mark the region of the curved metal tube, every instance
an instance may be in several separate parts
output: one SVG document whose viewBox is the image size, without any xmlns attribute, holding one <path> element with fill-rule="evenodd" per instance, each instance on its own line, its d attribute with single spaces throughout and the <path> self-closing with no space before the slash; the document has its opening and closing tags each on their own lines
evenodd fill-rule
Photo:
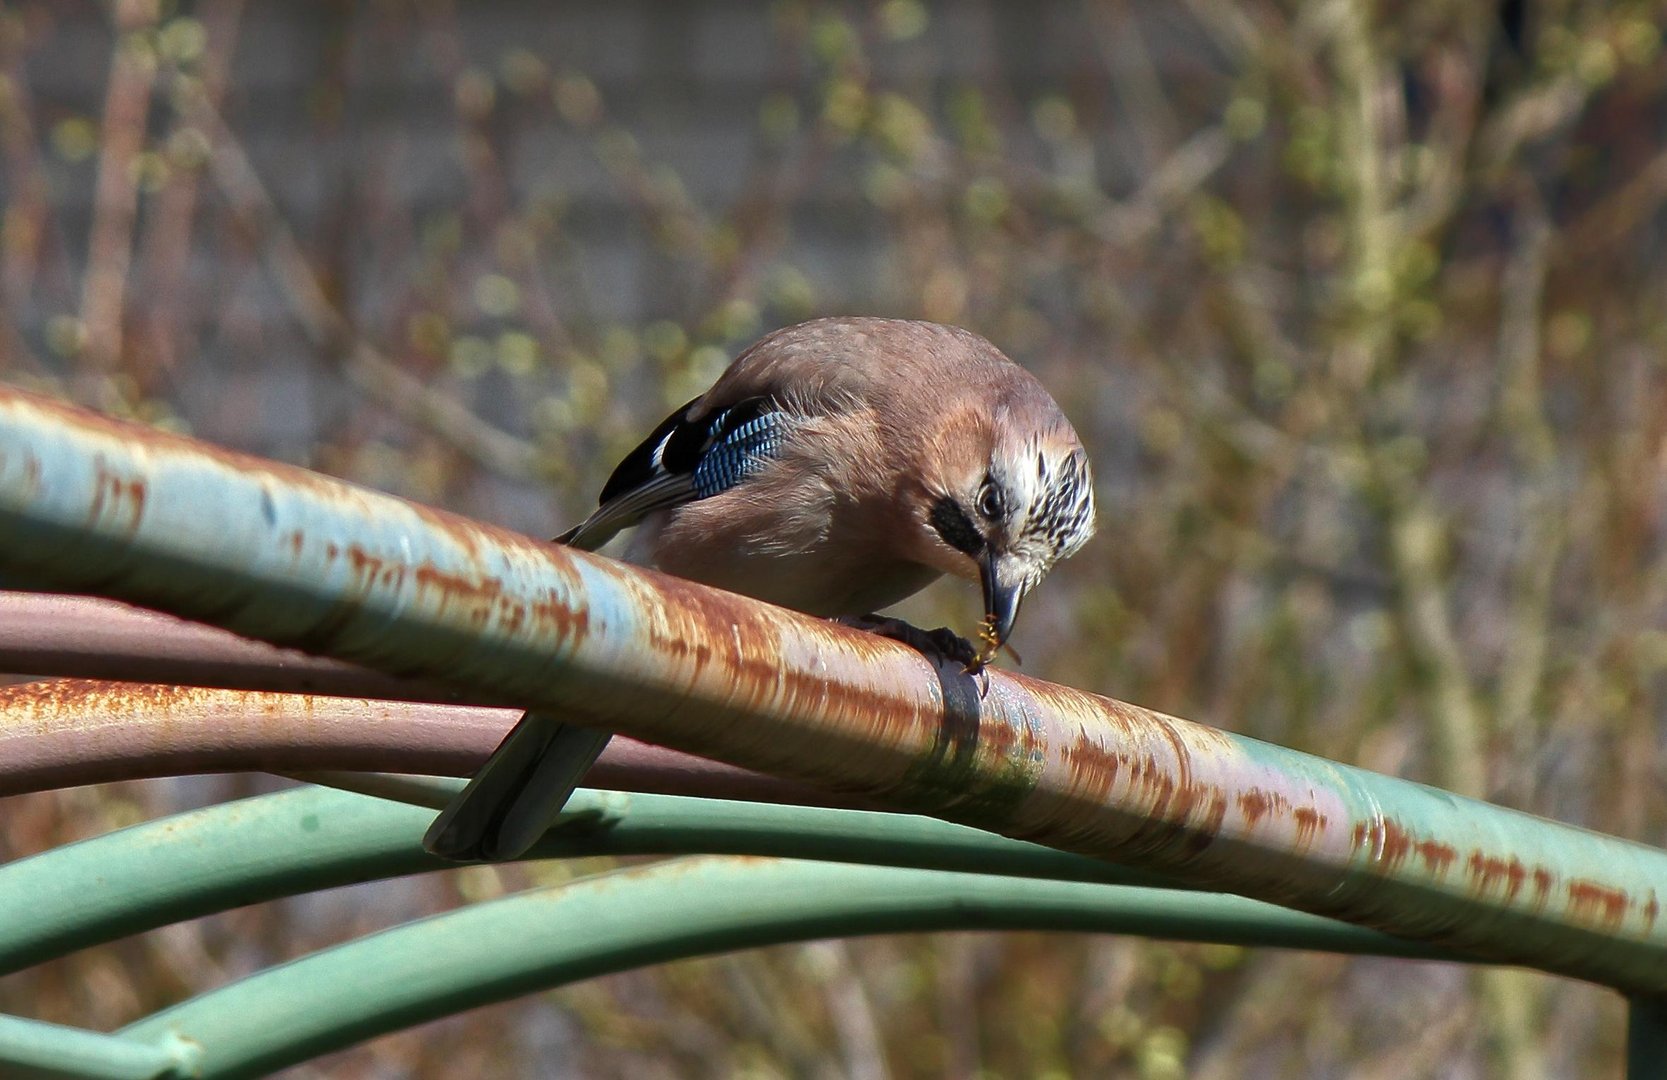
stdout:
<svg viewBox="0 0 1667 1080">
<path fill-rule="evenodd" d="M 75 949 L 233 907 L 325 888 L 453 867 L 423 851 L 418 843 L 432 812 L 415 805 L 315 787 L 304 787 L 164 818 L 15 861 L 0 870 L 0 973 L 17 970 Z M 1154 876 L 920 816 L 583 790 L 576 793 L 561 826 L 529 854 L 533 858 L 711 853 L 752 856 L 779 856 L 1084 881 L 1163 885 Z M 344 776 L 330 779 L 433 806 L 442 804 L 460 786 L 457 782 Z M 74 904 L 39 904 L 41 895 L 75 896 Z"/>
<path fill-rule="evenodd" d="M 88 1080 L 152 1080 L 185 1075 L 196 1057 L 191 1046 L 171 1039 L 145 1041 L 0 1014 L 0 1065 L 26 1070 L 42 1070 L 48 1075 L 71 1076 Z"/>
<path fill-rule="evenodd" d="M 1232 897 L 1125 886 L 1026 880 L 936 871 L 704 856 L 667 861 L 504 897 L 378 933 L 251 976 L 134 1023 L 119 1034 L 138 1039 L 182 1038 L 203 1047 L 196 1075 L 205 1079 L 256 1076 L 390 1031 L 507 998 L 608 973 L 700 955 L 797 941 L 898 932 L 989 929 L 1135 933 L 1172 939 L 1357 951 L 1363 940 L 1357 928 Z"/>
<path fill-rule="evenodd" d="M 435 702 L 483 702 L 444 684 L 385 675 L 359 666 L 253 640 L 205 624 L 117 602 L 90 597 L 0 590 L 0 671 L 29 675 L 119 680 L 292 693 Z"/>
<path fill-rule="evenodd" d="M 1194 882 L 1634 992 L 1667 991 L 1667 853 L 1305 755 L 1082 692 L 994 671 L 985 685 L 896 644 L 809 617 L 533 540 L 277 463 L 264 462 L 15 391 L 0 390 L 0 573 L 8 580 L 148 604 L 265 640 L 404 676 L 423 676 L 686 751 Z"/>
<path fill-rule="evenodd" d="M 1201 896 L 1148 885 L 1106 885 L 1152 880 L 1137 872 L 917 816 L 581 790 L 565 823 L 534 851 L 534 858 L 723 850 L 735 855 L 673 862 L 578 883 L 586 889 L 561 893 L 559 910 L 580 918 L 596 904 L 636 911 L 605 938 L 557 932 L 569 945 L 533 962 L 533 951 L 551 943 L 521 919 L 542 920 L 541 905 L 520 904 L 478 916 L 473 908 L 352 943 L 280 968 L 134 1025 L 117 1038 L 18 1021 L 0 1029 L 0 1061 L 58 1063 L 78 1054 L 95 1076 L 165 1076 L 189 1048 L 192 1076 L 253 1075 L 395 1027 L 524 991 L 540 980 L 559 981 L 711 951 L 838 934 L 973 927 L 1100 930 L 1395 956 L 1454 959 L 1441 949 L 1231 896 Z M 346 774 L 328 779 L 415 801 L 417 806 L 311 786 L 186 813 L 50 851 L 0 868 L 0 908 L 14 915 L 0 926 L 0 973 L 98 942 L 218 910 L 307 891 L 448 866 L 417 846 L 431 806 L 445 801 L 457 782 Z M 490 963 L 457 965 L 410 980 L 383 967 L 383 948 L 429 950 L 435 933 L 455 947 L 478 932 L 495 935 L 479 950 Z M 806 857 L 964 870 L 900 870 L 805 863 Z M 31 903 L 47 889 L 77 896 L 73 906 Z M 336 998 L 381 1001 L 369 1011 Z M 365 977 L 375 978 L 377 993 L 361 992 Z M 797 855 L 791 864 L 757 855 Z M 315 976 L 330 983 L 301 992 Z M 385 979 L 402 985 L 390 1000 Z M 1051 878 L 1075 880 L 1072 892 Z"/>
<path fill-rule="evenodd" d="M 0 687 L 0 796 L 84 784 L 200 772 L 389 769 L 426 774 L 465 775 L 477 768 L 520 714 L 517 710 L 255 691 L 65 679 Z M 615 738 L 585 780 L 592 787 L 812 805 L 865 805 L 861 801 L 625 738 Z"/>
<path fill-rule="evenodd" d="M 208 625 L 95 597 L 0 591 L 0 671 L 59 677 L 44 683 L 0 687 L 0 796 L 74 785 L 205 771 L 360 767 L 463 776 L 473 773 L 521 713 L 438 683 L 388 676 L 362 667 L 248 639 Z M 614 740 L 586 780 L 593 787 L 824 805 L 861 805 L 812 788 L 622 737 Z"/>
<path fill-rule="evenodd" d="M 53 850 L 0 867 L 0 909 L 9 913 L 0 927 L 0 974 L 94 944 L 216 911 L 310 891 L 453 866 L 424 853 L 417 842 L 430 819 L 425 807 L 443 803 L 459 787 L 455 781 L 355 776 L 323 778 L 381 792 L 384 798 L 308 786 L 180 814 Z M 735 856 L 780 857 L 1166 889 L 1170 884 L 1148 874 L 918 816 L 579 790 L 561 824 L 528 858 L 712 853 Z M 1321 939 L 1285 942 L 1319 950 L 1346 938 L 1352 952 L 1455 960 L 1464 958 L 1445 950 L 1322 919 L 1299 924 L 1324 927 Z M 1278 908 L 1230 896 L 1224 902 L 1245 925 Z M 30 902 L 48 889 L 78 897 L 75 904 L 48 905 Z"/>
</svg>

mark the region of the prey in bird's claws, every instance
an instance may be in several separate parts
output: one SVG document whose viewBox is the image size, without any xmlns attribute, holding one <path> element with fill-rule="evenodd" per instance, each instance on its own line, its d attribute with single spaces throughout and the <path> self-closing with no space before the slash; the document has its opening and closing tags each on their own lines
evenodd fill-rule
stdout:
<svg viewBox="0 0 1667 1080">
<path fill-rule="evenodd" d="M 1001 642 L 997 632 L 997 616 L 988 613 L 981 622 L 977 636 L 977 641 L 980 647 L 964 669 L 965 674 L 980 675 L 988 665 L 993 662 L 1001 647 Z"/>
<path fill-rule="evenodd" d="M 963 673 L 980 677 L 981 686 L 980 697 L 986 696 L 988 690 L 987 667 L 993 663 L 998 653 L 1005 649 L 1017 665 L 1022 663 L 1022 659 L 1010 644 L 1001 641 L 997 633 L 998 616 L 988 613 L 980 624 L 977 640 L 980 646 L 973 658 L 963 667 Z"/>
</svg>

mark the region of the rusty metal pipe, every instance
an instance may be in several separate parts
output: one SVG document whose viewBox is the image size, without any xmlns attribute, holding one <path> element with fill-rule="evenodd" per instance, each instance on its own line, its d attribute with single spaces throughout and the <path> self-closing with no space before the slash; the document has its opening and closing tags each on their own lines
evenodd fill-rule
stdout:
<svg viewBox="0 0 1667 1080">
<path fill-rule="evenodd" d="M 9 391 L 0 392 L 0 576 L 35 587 L 87 592 L 168 610 L 243 634 L 402 676 L 430 677 L 713 758 L 1222 889 L 1461 950 L 1643 992 L 1667 989 L 1667 929 L 1658 917 L 1667 886 L 1667 854 L 1276 747 L 1082 692 L 996 671 L 983 694 L 975 681 L 894 643 L 790 612 L 547 544 L 312 474 Z"/>
<path fill-rule="evenodd" d="M 394 700 L 502 704 L 501 700 L 472 700 L 457 688 L 405 678 L 394 678 L 359 666 L 251 640 L 209 625 L 98 598 L 0 590 L 0 671 L 33 676 L 59 676 Z"/>
<path fill-rule="evenodd" d="M 513 709 L 372 700 L 325 696 L 65 679 L 0 687 L 0 797 L 75 785 L 195 773 L 249 771 L 291 772 L 322 769 L 383 770 L 464 777 L 478 767 L 520 714 Z M 587 786 L 601 789 L 820 806 L 858 806 L 864 804 L 810 787 L 620 737 L 614 740 L 586 778 Z"/>
<path fill-rule="evenodd" d="M 0 687 L 0 796 L 56 787 L 197 772 L 331 768 L 393 769 L 464 777 L 477 769 L 520 712 L 486 705 L 495 698 L 428 681 L 391 677 L 360 666 L 256 641 L 201 623 L 94 597 L 0 591 L 0 671 L 170 685 L 124 685 L 83 679 L 38 686 Z M 810 805 L 865 805 L 817 789 L 621 737 L 613 741 L 584 782 L 596 788 Z M 458 702 L 457 706 L 404 708 L 390 703 Z M 206 689 L 265 692 L 246 695 L 215 693 Z"/>
</svg>

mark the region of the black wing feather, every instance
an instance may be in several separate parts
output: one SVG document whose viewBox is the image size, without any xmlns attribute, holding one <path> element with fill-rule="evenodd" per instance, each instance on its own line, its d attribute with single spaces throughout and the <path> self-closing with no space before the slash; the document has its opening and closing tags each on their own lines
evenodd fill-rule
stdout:
<svg viewBox="0 0 1667 1080">
<path fill-rule="evenodd" d="M 662 446 L 689 432 L 701 432 L 705 425 L 689 421 L 688 413 L 701 398 L 696 397 L 672 413 L 641 443 L 620 462 L 602 488 L 598 501 L 598 506 L 603 506 L 628 491 L 652 480 L 656 472 L 656 457 Z M 688 469 L 673 471 L 692 471 L 692 463 Z"/>
<path fill-rule="evenodd" d="M 777 412 L 778 404 L 766 395 L 744 399 L 714 414 L 708 412 L 694 418 L 689 414 L 700 398 L 688 402 L 665 420 L 618 465 L 601 491 L 598 510 L 573 529 L 556 538 L 558 542 L 592 550 L 603 545 L 621 530 L 636 524 L 649 512 L 711 495 L 714 477 L 719 491 L 754 471 L 743 462 L 725 462 L 731 466 L 697 483 L 697 472 L 713 447 L 721 447 L 747 425 Z M 757 434 L 731 450 L 746 456 L 771 456 L 779 442 L 779 427 L 765 437 Z"/>
</svg>

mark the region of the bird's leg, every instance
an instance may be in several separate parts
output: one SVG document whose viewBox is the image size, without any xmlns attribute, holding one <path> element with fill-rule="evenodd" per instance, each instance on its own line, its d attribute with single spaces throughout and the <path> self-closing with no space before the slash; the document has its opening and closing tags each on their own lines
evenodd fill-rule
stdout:
<svg viewBox="0 0 1667 1080">
<path fill-rule="evenodd" d="M 981 666 L 978 651 L 973 644 L 946 627 L 925 631 L 899 618 L 869 614 L 869 615 L 840 617 L 834 620 L 840 624 L 867 631 L 903 643 L 930 657 L 940 657 L 959 662 L 973 670 Z"/>
</svg>

